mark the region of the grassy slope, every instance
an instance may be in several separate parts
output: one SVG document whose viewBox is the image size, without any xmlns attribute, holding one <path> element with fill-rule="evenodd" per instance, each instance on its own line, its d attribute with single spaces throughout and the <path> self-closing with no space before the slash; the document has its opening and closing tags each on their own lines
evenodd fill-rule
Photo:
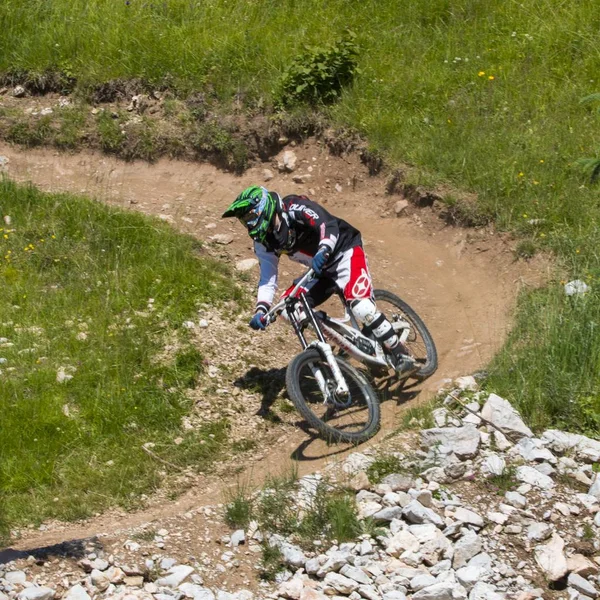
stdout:
<svg viewBox="0 0 600 600">
<path fill-rule="evenodd" d="M 501 0 L 357 1 L 188 0 L 124 1 L 55 0 L 50 2 L 5 0 L 0 8 L 0 70 L 58 68 L 91 84 L 117 77 L 144 77 L 157 83 L 165 78 L 182 89 L 209 89 L 225 101 L 239 94 L 250 107 L 262 97 L 268 102 L 280 74 L 306 43 L 324 44 L 350 26 L 359 35 L 361 76 L 329 112 L 339 123 L 356 127 L 392 159 L 414 163 L 421 182 L 448 180 L 479 194 L 479 211 L 525 236 L 528 247 L 546 247 L 558 252 L 570 277 L 594 279 L 600 275 L 597 188 L 590 187 L 574 164 L 577 159 L 596 154 L 600 115 L 594 106 L 580 104 L 580 98 L 598 90 L 597 76 L 600 63 L 600 15 L 592 2 L 533 0 L 518 2 Z M 589 415 L 599 403 L 598 343 L 593 332 L 598 303 L 595 291 L 577 305 L 563 297 L 557 287 L 522 299 L 520 323 L 504 353 L 493 366 L 492 384 L 518 401 L 537 425 L 559 420 L 600 434 L 598 425 Z"/>
<path fill-rule="evenodd" d="M 191 408 L 185 394 L 202 368 L 202 358 L 192 345 L 182 323 L 197 316 L 197 303 L 215 303 L 240 297 L 224 268 L 198 255 L 197 241 L 174 232 L 168 225 L 136 214 L 121 212 L 84 199 L 63 195 L 50 195 L 0 181 L 0 214 L 11 216 L 11 223 L 0 230 L 0 339 L 0 409 L 0 498 L 4 505 L 0 519 L 13 525 L 51 517 L 78 518 L 115 502 L 129 506 L 160 483 L 162 466 L 142 450 L 142 444 L 154 442 L 153 453 L 179 466 L 208 467 L 227 443 L 227 423 L 209 424 L 191 432 L 181 430 L 181 419 Z M 56 377 L 61 368 L 73 378 L 60 384 Z M 175 344 L 176 350 L 165 356 L 165 344 Z M 179 436 L 184 440 L 178 446 L 173 440 Z"/>
</svg>

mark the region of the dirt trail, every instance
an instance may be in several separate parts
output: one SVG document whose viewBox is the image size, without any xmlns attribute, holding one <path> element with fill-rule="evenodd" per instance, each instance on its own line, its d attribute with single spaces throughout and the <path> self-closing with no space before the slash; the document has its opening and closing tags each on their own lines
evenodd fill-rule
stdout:
<svg viewBox="0 0 600 600">
<path fill-rule="evenodd" d="M 277 169 L 267 164 L 253 168 L 240 177 L 220 171 L 210 165 L 162 160 L 153 165 L 140 162 L 126 163 L 102 155 L 87 153 L 71 155 L 45 149 L 22 152 L 0 143 L 0 154 L 10 160 L 4 169 L 13 180 L 31 182 L 45 190 L 82 193 L 113 204 L 161 216 L 182 230 L 205 240 L 218 233 L 234 233 L 234 241 L 221 249 L 233 261 L 253 257 L 250 241 L 236 221 L 218 219 L 223 210 L 243 187 L 264 180 L 263 169 L 270 166 L 275 176 L 266 186 L 281 193 L 306 193 L 361 229 L 376 286 L 390 289 L 408 301 L 424 319 L 433 334 L 439 353 L 439 371 L 417 389 L 419 400 L 428 397 L 439 388 L 443 379 L 470 373 L 484 367 L 505 338 L 517 293 L 521 285 L 536 285 L 544 275 L 540 264 L 515 263 L 510 245 L 503 238 L 490 231 L 470 231 L 444 225 L 429 209 L 410 209 L 398 219 L 392 209 L 398 197 L 385 196 L 385 178 L 370 177 L 356 157 L 332 157 L 319 143 L 309 142 L 293 149 L 298 157 L 297 173 L 310 173 L 310 183 L 294 184 L 291 174 L 278 174 Z M 108 514 L 79 525 L 59 526 L 55 531 L 33 532 L 15 546 L 21 548 L 48 544 L 128 527 L 181 513 L 200 505 L 218 502 L 225 482 L 214 481 L 188 492 L 178 500 L 132 515 Z M 255 472 L 278 472 L 307 437 L 299 431 L 271 448 Z M 325 461 L 339 459 L 340 454 L 317 443 L 303 449 L 307 460 L 298 463 L 300 475 L 319 469 Z M 396 402 L 383 403 L 382 430 L 375 441 L 396 428 L 399 409 Z M 283 285 L 297 272 L 289 262 L 282 262 Z"/>
</svg>

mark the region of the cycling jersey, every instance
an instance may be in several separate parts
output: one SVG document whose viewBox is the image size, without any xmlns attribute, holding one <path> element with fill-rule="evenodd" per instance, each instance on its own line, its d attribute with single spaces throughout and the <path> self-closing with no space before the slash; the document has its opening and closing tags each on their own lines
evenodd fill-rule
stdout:
<svg viewBox="0 0 600 600">
<path fill-rule="evenodd" d="M 325 277 L 333 275 L 335 263 L 340 256 L 347 251 L 362 244 L 360 232 L 345 221 L 332 215 L 321 206 L 305 196 L 289 195 L 281 199 L 277 194 L 277 206 L 276 213 L 279 218 L 272 231 L 268 233 L 263 244 L 255 242 L 254 249 L 260 264 L 260 277 L 257 301 L 257 309 L 267 311 L 271 304 L 277 289 L 279 256 L 286 253 L 292 260 L 310 266 L 313 258 L 320 248 L 326 248 L 332 253 L 323 272 Z"/>
</svg>

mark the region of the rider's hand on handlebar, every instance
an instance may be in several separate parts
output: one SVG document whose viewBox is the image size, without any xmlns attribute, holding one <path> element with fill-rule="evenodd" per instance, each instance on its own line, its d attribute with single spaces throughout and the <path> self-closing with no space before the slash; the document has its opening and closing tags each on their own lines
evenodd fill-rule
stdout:
<svg viewBox="0 0 600 600">
<path fill-rule="evenodd" d="M 266 316 L 263 312 L 259 311 L 252 318 L 249 323 L 250 327 L 255 330 L 264 330 L 268 324 Z"/>
<path fill-rule="evenodd" d="M 327 262 L 329 258 L 331 253 L 329 249 L 325 247 L 321 247 L 317 253 L 313 258 L 311 267 L 318 278 L 322 273 L 323 268 Z"/>
</svg>

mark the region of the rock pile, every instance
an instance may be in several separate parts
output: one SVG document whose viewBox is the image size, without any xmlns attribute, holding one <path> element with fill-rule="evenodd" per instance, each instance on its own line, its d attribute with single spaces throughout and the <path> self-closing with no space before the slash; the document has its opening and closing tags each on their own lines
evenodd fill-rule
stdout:
<svg viewBox="0 0 600 600">
<path fill-rule="evenodd" d="M 537 439 L 509 403 L 496 395 L 476 394 L 458 415 L 444 406 L 433 412 L 437 427 L 420 432 L 420 450 L 412 456 L 399 455 L 414 474 L 392 473 L 375 485 L 370 485 L 364 471 L 374 459 L 361 453 L 351 456 L 346 466 L 355 473 L 352 482 L 359 490 L 355 498 L 361 519 L 371 519 L 382 531 L 374 537 L 366 535 L 356 542 L 336 545 L 321 553 L 303 556 L 302 551 L 275 536 L 270 542 L 279 545 L 289 566 L 277 591 L 279 597 L 295 600 L 318 600 L 333 596 L 372 600 L 477 600 L 553 598 L 586 599 L 600 597 L 600 478 L 592 465 L 600 462 L 600 443 L 584 436 L 549 430 Z"/>
</svg>

